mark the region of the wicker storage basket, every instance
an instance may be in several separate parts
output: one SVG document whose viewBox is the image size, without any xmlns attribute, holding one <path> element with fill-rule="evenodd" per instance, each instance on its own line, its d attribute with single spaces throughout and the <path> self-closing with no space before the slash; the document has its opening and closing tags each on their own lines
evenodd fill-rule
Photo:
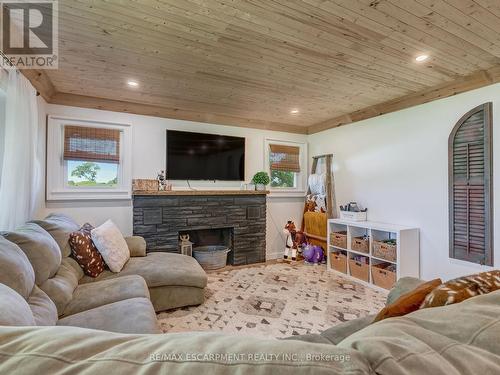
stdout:
<svg viewBox="0 0 500 375">
<path fill-rule="evenodd" d="M 227 260 L 227 254 L 231 250 L 224 246 L 201 246 L 193 248 L 193 255 L 194 257 L 202 267 L 203 269 L 208 270 L 213 270 L 222 268 L 226 266 Z"/>
<path fill-rule="evenodd" d="M 350 275 L 358 279 L 368 282 L 369 280 L 369 273 L 370 269 L 368 264 L 366 263 L 366 259 L 365 259 L 361 261 L 350 258 L 349 263 Z"/>
<path fill-rule="evenodd" d="M 378 258 L 393 262 L 396 262 L 397 256 L 397 246 L 380 241 L 375 241 L 374 239 L 373 244 L 372 255 Z"/>
<path fill-rule="evenodd" d="M 365 253 L 369 253 L 369 239 L 364 237 L 353 237 L 351 240 L 351 248 L 352 250 Z"/>
<path fill-rule="evenodd" d="M 332 246 L 334 246 L 346 249 L 347 247 L 347 233 L 348 232 L 345 231 L 341 232 L 335 232 L 330 234 L 330 242 Z"/>
<path fill-rule="evenodd" d="M 389 264 L 380 264 L 371 266 L 372 276 L 373 283 L 378 286 L 387 289 L 391 289 L 396 281 L 396 272 L 386 269 Z"/>
<path fill-rule="evenodd" d="M 339 252 L 335 252 L 330 254 L 330 258 L 331 266 L 334 270 L 347 274 L 347 255 Z"/>
</svg>

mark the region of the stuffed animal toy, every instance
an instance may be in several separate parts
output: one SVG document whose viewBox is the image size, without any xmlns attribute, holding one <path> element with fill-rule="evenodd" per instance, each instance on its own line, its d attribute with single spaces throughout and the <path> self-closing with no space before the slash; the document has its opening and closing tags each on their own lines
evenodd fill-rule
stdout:
<svg viewBox="0 0 500 375">
<path fill-rule="evenodd" d="M 289 220 L 285 226 L 283 231 L 286 236 L 286 242 L 284 254 L 284 259 L 288 259 L 290 255 L 292 261 L 295 261 L 297 258 L 297 254 L 306 240 L 305 235 L 301 232 L 297 230 L 295 225 L 293 221 Z"/>
<path fill-rule="evenodd" d="M 306 201 L 305 210 L 307 212 L 320 212 L 325 213 L 326 211 L 326 196 L 324 195 L 316 195 L 310 194 L 306 197 Z"/>
<path fill-rule="evenodd" d="M 306 201 L 306 205 L 305 210 L 307 212 L 315 212 L 316 210 L 316 202 L 313 200 L 308 198 Z"/>
<path fill-rule="evenodd" d="M 306 263 L 311 264 L 320 264 L 324 259 L 324 255 L 323 250 L 320 246 L 316 246 L 311 244 L 307 244 L 304 248 L 302 253 Z"/>
<path fill-rule="evenodd" d="M 306 263 L 310 263 L 314 257 L 314 246 L 311 244 L 306 244 L 306 245 L 303 249 L 302 254 Z"/>
<path fill-rule="evenodd" d="M 315 252 L 313 262 L 316 264 L 322 263 L 325 261 L 324 252 L 321 246 L 315 246 L 314 249 Z"/>
</svg>

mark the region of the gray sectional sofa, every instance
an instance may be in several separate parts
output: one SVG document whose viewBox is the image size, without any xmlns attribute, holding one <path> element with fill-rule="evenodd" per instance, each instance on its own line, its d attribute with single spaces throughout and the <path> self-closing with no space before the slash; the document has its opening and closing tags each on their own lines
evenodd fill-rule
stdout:
<svg viewBox="0 0 500 375">
<path fill-rule="evenodd" d="M 420 310 L 403 317 L 387 319 L 373 324 L 366 318 L 334 327 L 320 335 L 294 336 L 287 340 L 265 339 L 248 336 L 196 332 L 176 334 L 128 334 L 64 326 L 48 327 L 34 326 L 30 316 L 35 307 L 27 304 L 21 295 L 8 287 L 0 284 L 0 374 L 45 374 L 58 375 L 71 374 L 191 374 L 252 374 L 287 375 L 291 374 L 408 375 L 487 375 L 500 374 L 500 291 L 472 298 L 461 303 L 444 307 Z M 142 317 L 128 323 L 141 325 Z M 25 292 L 20 283 L 14 286 Z"/>
<path fill-rule="evenodd" d="M 84 275 L 80 267 L 70 255 L 68 240 L 70 232 L 77 230 L 81 227 L 66 215 L 49 215 L 46 219 L 30 222 L 11 232 L 3 232 L 0 238 L 0 284 L 4 284 L 2 296 L 8 294 L 5 288 L 9 288 L 25 300 L 23 304 L 18 300 L 24 308 L 22 316 L 29 315 L 28 306 L 32 314 L 32 319 L 24 321 L 39 326 L 73 326 L 125 333 L 159 333 L 155 312 L 182 306 L 201 304 L 204 299 L 204 288 L 207 282 L 206 274 L 194 258 L 177 254 L 159 253 L 146 253 L 145 241 L 139 237 L 130 237 L 126 239 L 132 256 L 120 273 L 113 273 L 106 270 L 96 279 Z M 9 320 L 2 310 L 1 324 L 8 324 Z M 14 295 L 9 295 L 9 299 L 15 299 Z"/>
<path fill-rule="evenodd" d="M 105 274 L 97 281 L 84 282 L 79 267 L 71 258 L 60 254 L 61 261 L 40 226 L 28 225 L 14 234 L 5 234 L 18 244 L 0 237 L 0 374 L 57 374 L 104 373 L 137 374 L 235 374 L 334 374 L 423 375 L 500 374 L 500 291 L 471 298 L 461 303 L 443 307 L 423 309 L 402 317 L 388 319 L 372 324 L 373 317 L 361 318 L 335 326 L 319 334 L 295 336 L 282 340 L 212 333 L 149 334 L 158 332 L 154 309 L 149 299 L 150 291 L 162 287 L 156 278 L 146 279 L 136 274 L 118 275 Z M 403 277 L 389 294 L 387 303 L 391 303 L 402 294 L 416 287 L 422 281 Z M 144 255 L 140 239 L 130 240 L 131 251 Z M 29 239 L 40 235 L 39 245 L 35 250 Z M 184 283 L 193 283 L 188 279 L 182 279 Z M 177 258 L 168 257 L 170 263 Z"/>
</svg>

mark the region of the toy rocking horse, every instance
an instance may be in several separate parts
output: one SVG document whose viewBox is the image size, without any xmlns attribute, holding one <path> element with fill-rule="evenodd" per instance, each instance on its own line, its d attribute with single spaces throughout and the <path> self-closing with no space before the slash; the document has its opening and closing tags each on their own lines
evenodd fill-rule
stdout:
<svg viewBox="0 0 500 375">
<path fill-rule="evenodd" d="M 286 236 L 286 244 L 284 254 L 284 259 L 287 260 L 290 256 L 292 261 L 297 260 L 297 254 L 302 245 L 306 242 L 305 235 L 301 232 L 296 230 L 296 227 L 293 221 L 289 220 L 285 226 L 283 231 Z"/>
</svg>

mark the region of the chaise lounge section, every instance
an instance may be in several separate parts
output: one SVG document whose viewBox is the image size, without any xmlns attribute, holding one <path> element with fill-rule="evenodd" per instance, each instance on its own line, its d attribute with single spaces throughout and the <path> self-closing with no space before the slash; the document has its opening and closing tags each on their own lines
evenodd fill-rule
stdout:
<svg viewBox="0 0 500 375">
<path fill-rule="evenodd" d="M 134 236 L 125 238 L 130 250 L 131 258 L 125 265 L 121 272 L 116 273 L 106 270 L 95 278 L 85 275 L 78 269 L 78 284 L 82 285 L 130 275 L 139 275 L 144 279 L 149 289 L 150 297 L 156 312 L 185 306 L 202 304 L 204 300 L 204 289 L 207 283 L 207 277 L 205 272 L 194 258 L 177 254 L 158 252 L 146 252 L 146 243 L 142 237 Z M 66 259 L 76 264 L 69 256 L 71 252 L 68 243 L 70 233 L 78 230 L 81 226 L 68 216 L 60 214 L 51 214 L 43 220 L 36 220 L 31 222 L 40 226 L 52 236 L 58 244 L 64 261 Z"/>
</svg>

